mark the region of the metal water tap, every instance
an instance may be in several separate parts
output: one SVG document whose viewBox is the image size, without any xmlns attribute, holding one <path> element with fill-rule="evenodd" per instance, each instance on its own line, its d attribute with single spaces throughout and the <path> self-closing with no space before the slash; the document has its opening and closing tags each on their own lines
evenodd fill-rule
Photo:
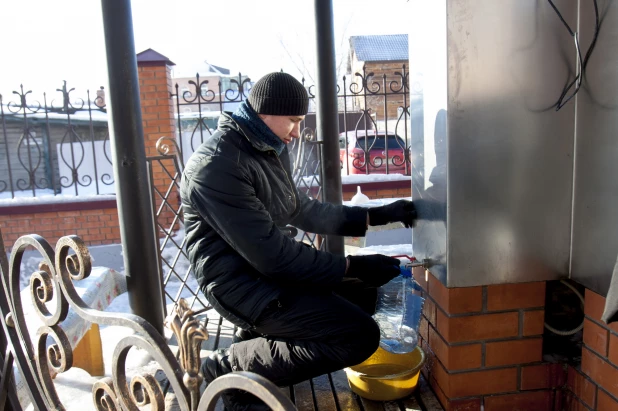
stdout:
<svg viewBox="0 0 618 411">
<path fill-rule="evenodd" d="M 423 267 L 424 269 L 428 269 L 429 267 L 430 259 L 423 259 L 421 262 L 415 259 L 410 262 L 411 263 L 406 263 L 405 266 L 406 268 Z"/>
<path fill-rule="evenodd" d="M 430 260 L 431 259 L 423 259 L 422 261 L 418 261 L 415 257 L 406 255 L 395 255 L 394 258 L 406 258 L 410 261 L 403 266 L 406 268 L 422 267 L 427 270 L 429 268 Z"/>
</svg>

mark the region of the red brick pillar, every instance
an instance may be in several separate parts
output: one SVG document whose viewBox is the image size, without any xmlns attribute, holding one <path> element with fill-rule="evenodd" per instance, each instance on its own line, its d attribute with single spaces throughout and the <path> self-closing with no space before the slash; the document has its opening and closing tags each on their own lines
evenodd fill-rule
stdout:
<svg viewBox="0 0 618 411">
<path fill-rule="evenodd" d="M 586 289 L 585 296 L 585 315 L 583 337 L 582 357 L 580 371 L 569 365 L 567 387 L 564 400 L 565 410 L 618 410 L 618 325 L 614 324 L 609 326 L 600 320 L 605 306 L 605 297 Z"/>
<path fill-rule="evenodd" d="M 561 365 L 542 364 L 542 335 L 544 327 L 545 282 L 482 286 L 462 288 L 447 288 L 431 274 L 421 269 L 415 269 L 414 275 L 425 291 L 426 300 L 420 329 L 421 345 L 429 357 L 423 372 L 446 410 L 481 410 L 482 404 L 485 411 L 512 410 L 553 410 L 557 388 L 564 384 L 564 373 Z"/>
<path fill-rule="evenodd" d="M 138 71 L 146 156 L 153 157 L 161 155 L 156 149 L 156 142 L 164 136 L 174 139 L 176 132 L 173 101 L 170 97 L 172 90 L 171 67 L 175 64 L 166 57 L 151 49 L 137 54 Z M 174 218 L 179 211 L 180 202 L 176 184 L 180 182 L 173 179 L 176 174 L 173 161 L 168 159 L 151 161 L 154 185 L 157 190 L 154 194 L 155 204 L 155 213 L 157 213 L 157 230 L 163 234 L 163 230 L 168 231 L 174 231 L 180 227 L 180 221 Z M 170 150 L 169 154 L 177 154 L 172 144 L 168 144 Z"/>
</svg>

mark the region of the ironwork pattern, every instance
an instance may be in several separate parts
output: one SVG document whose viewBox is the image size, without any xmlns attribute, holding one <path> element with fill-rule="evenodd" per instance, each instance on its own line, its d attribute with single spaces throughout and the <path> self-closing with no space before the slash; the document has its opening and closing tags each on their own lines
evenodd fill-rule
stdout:
<svg viewBox="0 0 618 411">
<path fill-rule="evenodd" d="M 197 403 L 199 391 L 203 378 L 199 373 L 201 364 L 200 353 L 202 340 L 208 340 L 208 334 L 203 324 L 200 324 L 193 316 L 193 312 L 189 307 L 185 299 L 181 299 L 173 312 L 166 320 L 166 326 L 173 331 L 179 344 L 179 361 L 181 366 L 185 372 L 183 381 L 191 393 L 191 401 L 193 404 Z"/>
<path fill-rule="evenodd" d="M 13 94 L 15 99 L 9 100 L 0 94 L 0 146 L 0 195 L 7 193 L 12 198 L 19 196 L 37 196 L 43 194 L 61 194 L 78 195 L 115 193 L 105 101 L 102 88 L 93 96 L 87 89 L 85 98 L 74 98 L 74 90 L 64 81 L 49 102 L 47 93 L 42 94 L 40 100 L 35 99 L 33 93 L 22 85 Z M 410 175 L 410 99 L 423 97 L 418 85 L 410 89 L 408 71 L 403 64 L 401 70 L 389 77 L 385 74 L 377 78 L 364 68 L 349 79 L 344 75 L 338 88 L 339 108 L 345 121 L 340 121 L 340 143 L 343 174 L 400 173 Z M 236 78 L 224 78 L 213 84 L 198 75 L 182 89 L 175 85 L 175 93 L 171 94 L 176 110 L 180 159 L 183 163 L 201 142 L 216 129 L 218 114 L 223 111 L 232 111 L 248 97 L 252 81 L 240 73 Z M 375 138 L 363 139 L 366 133 L 376 129 L 385 135 L 395 134 L 402 139 L 387 139 L 378 149 Z M 389 108 L 394 102 L 398 105 L 397 119 L 389 118 Z M 315 107 L 314 85 L 306 85 L 311 100 L 310 107 Z M 351 147 L 359 136 L 359 143 Z"/>
<path fill-rule="evenodd" d="M 200 378 L 198 374 L 200 342 L 208 337 L 205 327 L 197 321 L 186 302 L 180 302 L 175 311 L 165 320 L 177 335 L 181 355 L 179 363 L 165 340 L 153 326 L 140 317 L 132 314 L 103 312 L 89 307 L 80 297 L 73 282 L 89 277 L 92 266 L 89 251 L 80 238 L 75 236 L 61 237 L 54 250 L 47 241 L 38 235 L 22 236 L 15 242 L 8 262 L 0 232 L 0 250 L 2 289 L 0 304 L 1 323 L 7 349 L 2 366 L 3 373 L 0 382 L 2 389 L 0 397 L 4 402 L 10 387 L 13 359 L 23 379 L 34 408 L 64 410 L 53 381 L 54 374 L 68 371 L 73 366 L 73 352 L 67 336 L 60 326 L 70 309 L 88 322 L 103 325 L 123 326 L 135 332 L 123 338 L 116 345 L 112 361 L 112 377 L 104 377 L 92 386 L 92 400 L 97 410 L 137 409 L 149 404 L 152 410 L 164 410 L 164 397 L 162 389 L 152 374 L 139 374 L 128 380 L 126 373 L 127 354 L 132 347 L 140 348 L 152 356 L 162 369 L 175 393 L 180 410 L 212 410 L 222 391 L 232 388 L 250 391 L 276 409 L 295 410 L 288 399 L 282 397 L 277 387 L 260 377 L 250 373 L 244 373 L 219 380 L 209 386 L 200 398 L 199 391 Z M 24 314 L 19 286 L 23 253 L 29 247 L 36 249 L 43 259 L 39 269 L 30 275 L 30 293 L 40 324 L 33 342 Z M 20 405 L 11 398 L 11 406 L 18 409 Z M 55 308 L 48 307 L 55 299 Z M 53 340 L 48 345 L 48 337 Z"/>
<path fill-rule="evenodd" d="M 395 71 L 393 76 L 382 75 L 376 78 L 373 72 L 367 72 L 366 67 L 353 75 L 352 81 L 344 75 L 338 89 L 339 109 L 343 116 L 344 121 L 340 121 L 340 145 L 343 174 L 400 173 L 410 176 L 410 133 L 410 98 L 418 99 L 422 97 L 422 91 L 418 83 L 410 90 L 409 75 L 405 63 L 399 71 Z M 188 82 L 189 87 L 182 88 L 176 83 L 175 92 L 170 95 L 176 107 L 179 148 L 185 161 L 196 148 L 210 135 L 215 131 L 219 113 L 223 111 L 234 111 L 238 104 L 247 98 L 250 90 L 251 80 L 239 73 L 237 78 L 230 79 L 228 89 L 220 79 L 213 89 L 209 89 L 209 80 L 205 80 L 197 74 L 194 80 Z M 372 130 L 378 130 L 378 135 L 396 135 L 401 138 L 386 139 L 379 149 L 375 138 L 362 139 L 368 132 L 371 136 Z M 302 82 L 307 88 L 310 98 L 310 112 L 315 105 L 315 85 L 306 85 L 303 77 Z M 389 105 L 392 111 L 393 104 L 397 104 L 397 114 L 396 118 L 389 114 Z M 359 143 L 350 148 L 351 137 L 361 137 Z M 396 143 L 389 147 L 390 139 Z M 309 157 L 313 163 L 316 159 Z"/>
<path fill-rule="evenodd" d="M 304 192 L 307 196 L 322 201 L 321 155 L 321 151 L 322 141 L 317 141 L 314 130 L 310 128 L 304 128 L 299 139 L 295 140 L 291 152 L 296 154 L 292 156 L 293 180 L 299 192 Z M 296 237 L 298 241 L 306 243 L 317 249 L 322 249 L 324 243 L 319 235 L 313 233 L 301 232 L 303 233 Z"/>
<path fill-rule="evenodd" d="M 11 198 L 18 196 L 35 196 L 43 194 L 55 194 L 76 195 L 112 193 L 114 184 L 107 121 L 107 117 L 96 119 L 97 113 L 106 113 L 106 109 L 102 87 L 94 98 L 87 89 L 85 99 L 73 97 L 74 88 L 69 88 L 65 80 L 61 87 L 56 90 L 60 95 L 59 102 L 54 99 L 48 102 L 47 92 L 42 94 L 42 102 L 32 99 L 32 90 L 27 90 L 20 84 L 19 91 L 13 91 L 17 101 L 6 101 L 0 94 L 0 146 L 0 171 L 4 177 L 0 179 L 0 194 L 9 193 Z"/>
<path fill-rule="evenodd" d="M 422 96 L 421 86 L 417 83 L 411 93 L 408 74 L 405 63 L 401 70 L 394 72 L 395 78 L 388 78 L 386 74 L 377 78 L 363 66 L 362 73 L 354 73 L 357 82 L 348 82 L 347 76 L 343 76 L 343 86 L 337 91 L 340 98 L 340 106 L 343 106 L 344 116 L 349 112 L 349 98 L 359 103 L 359 111 L 363 114 L 351 131 L 347 127 L 347 120 L 344 124 L 345 145 L 342 149 L 345 153 L 346 162 L 342 164 L 342 168 L 346 168 L 346 173 L 350 174 L 350 164 L 353 169 L 361 171 L 365 174 L 376 172 L 390 174 L 393 166 L 398 168 L 397 173 L 410 175 L 410 140 L 410 98 Z M 389 129 L 389 117 L 388 113 L 389 101 L 399 102 L 398 113 L 394 126 Z M 377 147 L 378 138 L 362 138 L 372 130 L 375 134 L 387 136 L 395 135 L 400 138 L 393 139 L 396 144 L 389 146 L 391 138 L 385 138 L 383 147 Z M 383 117 L 382 122 L 383 126 L 379 126 L 376 112 L 382 102 Z M 351 147 L 350 133 L 355 137 L 361 137 L 362 143 L 358 142 Z M 393 155 L 388 150 L 394 150 Z"/>
<path fill-rule="evenodd" d="M 211 308 L 195 282 L 192 287 L 188 283 L 192 280 L 194 281 L 193 272 L 186 249 L 186 238 L 184 234 L 184 221 L 182 215 L 182 207 L 178 196 L 182 171 L 184 166 L 178 145 L 174 140 L 166 137 L 161 137 L 156 144 L 156 148 L 160 155 L 147 158 L 150 177 L 154 208 L 155 228 L 160 235 L 158 252 L 166 304 L 177 304 L 181 298 L 186 298 L 189 307 L 195 311 L 200 311 Z M 153 171 L 156 165 L 162 171 L 165 177 L 165 186 L 153 184 L 154 178 Z"/>
</svg>

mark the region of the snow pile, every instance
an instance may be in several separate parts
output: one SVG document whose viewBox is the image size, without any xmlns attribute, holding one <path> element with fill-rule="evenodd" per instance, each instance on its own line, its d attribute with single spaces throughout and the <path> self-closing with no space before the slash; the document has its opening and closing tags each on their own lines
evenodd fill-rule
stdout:
<svg viewBox="0 0 618 411">
<path fill-rule="evenodd" d="M 376 199 L 372 199 L 367 202 L 360 204 L 353 204 L 352 201 L 343 201 L 343 205 L 352 206 L 356 206 L 368 208 L 386 205 L 390 204 L 396 201 L 404 199 L 405 200 L 411 200 L 411 197 L 404 197 L 400 198 L 390 198 Z"/>
<path fill-rule="evenodd" d="M 342 175 L 341 179 L 343 184 L 375 183 L 376 182 L 403 181 L 410 181 L 411 177 L 406 175 L 398 174 L 352 174 L 350 175 Z"/>
<path fill-rule="evenodd" d="M 11 198 L 11 192 L 7 191 L 0 193 L 0 207 L 5 206 L 33 205 L 62 203 L 75 202 L 83 202 L 116 200 L 116 195 L 112 194 L 93 194 L 77 195 L 59 194 L 55 195 L 51 189 L 37 189 L 35 198 L 32 195 L 32 191 L 14 191 L 15 198 Z"/>
<path fill-rule="evenodd" d="M 382 254 L 392 256 L 413 256 L 412 243 L 408 244 L 386 245 L 372 246 L 361 248 L 356 251 L 355 255 L 363 255 Z M 410 261 L 406 259 L 401 261 L 408 262 L 406 261 Z"/>
<path fill-rule="evenodd" d="M 355 174 L 347 175 L 342 171 L 341 177 L 342 185 L 385 182 L 400 181 L 410 181 L 412 177 L 400 174 L 380 174 L 376 173 L 372 174 Z M 307 176 L 303 177 L 300 177 L 301 183 L 296 183 L 300 188 L 317 187 L 319 179 L 314 176 Z"/>
</svg>

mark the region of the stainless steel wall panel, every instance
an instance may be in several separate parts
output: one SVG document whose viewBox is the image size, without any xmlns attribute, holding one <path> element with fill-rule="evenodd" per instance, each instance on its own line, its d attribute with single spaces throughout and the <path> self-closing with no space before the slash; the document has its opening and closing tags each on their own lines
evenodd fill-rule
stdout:
<svg viewBox="0 0 618 411">
<path fill-rule="evenodd" d="M 602 24 L 596 46 L 588 64 L 585 81 L 577 99 L 577 115 L 576 138 L 574 208 L 571 275 L 574 280 L 603 295 L 607 293 L 614 264 L 618 255 L 618 43 L 618 4 L 614 1 L 599 1 Z M 580 28 L 582 48 L 586 51 L 594 32 L 594 10 L 591 1 L 580 2 Z"/>
<path fill-rule="evenodd" d="M 417 258 L 430 258 L 433 264 L 432 271 L 449 287 L 554 279 L 568 275 L 569 260 L 573 172 L 574 103 L 557 112 L 552 108 L 575 66 L 575 54 L 572 39 L 546 2 L 531 0 L 449 0 L 445 3 L 446 13 L 440 17 L 438 10 L 422 17 L 432 19 L 434 30 L 445 29 L 445 42 L 439 42 L 429 33 L 422 38 L 410 38 L 411 73 L 416 58 L 421 72 L 417 76 L 424 80 L 424 133 L 421 142 L 413 137 L 413 149 L 423 154 L 422 162 L 413 164 L 413 198 L 428 200 L 419 211 L 421 220 L 414 231 L 414 252 Z M 577 2 L 565 0 L 556 2 L 567 21 L 577 23 Z M 446 218 L 435 220 L 441 209 L 446 210 Z M 417 46 L 415 42 L 431 43 L 432 47 Z M 446 81 L 446 92 L 442 87 L 439 81 Z M 428 103 L 445 101 L 445 106 Z M 446 74 L 446 80 L 439 75 L 441 70 Z"/>
<path fill-rule="evenodd" d="M 412 129 L 411 141 L 412 171 L 412 196 L 420 217 L 413 230 L 413 247 L 415 256 L 419 259 L 430 258 L 432 262 L 431 272 L 446 283 L 446 254 L 447 232 L 446 209 L 447 205 L 446 190 L 447 180 L 446 111 L 448 99 L 447 88 L 448 69 L 447 60 L 447 1 L 413 1 L 411 29 L 409 37 L 411 83 L 421 83 L 422 100 L 412 100 L 410 109 Z"/>
</svg>

